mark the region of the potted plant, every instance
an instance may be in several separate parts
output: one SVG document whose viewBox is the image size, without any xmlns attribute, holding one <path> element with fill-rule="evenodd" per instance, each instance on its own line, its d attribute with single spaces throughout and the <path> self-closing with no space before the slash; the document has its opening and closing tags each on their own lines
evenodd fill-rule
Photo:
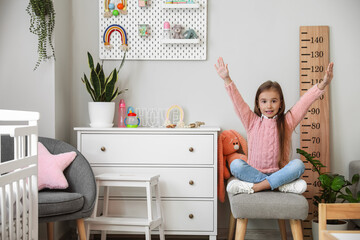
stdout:
<svg viewBox="0 0 360 240">
<path fill-rule="evenodd" d="M 91 54 L 87 52 L 88 59 L 88 63 L 90 70 L 90 80 L 84 72 L 84 77 L 81 79 L 85 86 L 93 101 L 88 104 L 89 109 L 90 125 L 92 127 L 112 127 L 115 109 L 115 103 L 111 102 L 119 95 L 123 93 L 129 89 L 118 90 L 120 89 L 116 85 L 118 78 L 118 74 L 124 63 L 125 59 L 125 52 L 118 70 L 115 68 L 106 78 L 103 68 L 103 62 L 95 65 Z"/>
<path fill-rule="evenodd" d="M 29 3 L 26 9 L 27 12 L 30 16 L 30 26 L 29 28 L 30 32 L 38 36 L 38 60 L 34 68 L 35 71 L 42 61 L 52 58 L 56 59 L 55 58 L 55 52 L 52 39 L 55 23 L 55 12 L 53 2 L 53 0 L 29 0 Z M 51 54 L 49 55 L 47 50 L 49 45 L 51 49 Z"/>
<path fill-rule="evenodd" d="M 352 178 L 351 182 L 345 179 L 343 175 L 326 172 L 321 171 L 325 166 L 318 160 L 313 157 L 312 155 L 301 149 L 297 149 L 297 153 L 305 157 L 306 160 L 313 166 L 312 170 L 317 172 L 319 174 L 318 178 L 320 185 L 320 194 L 313 197 L 313 203 L 317 208 L 320 203 L 328 203 L 343 202 L 347 201 L 352 203 L 356 203 L 360 202 L 360 190 L 356 195 L 350 190 L 350 186 L 359 182 L 359 174 L 355 174 Z M 343 230 L 347 228 L 347 222 L 339 220 L 327 220 L 327 229 L 339 230 Z M 313 240 L 318 240 L 318 222 L 315 218 L 312 223 Z M 317 211 L 313 214 L 317 217 Z"/>
</svg>

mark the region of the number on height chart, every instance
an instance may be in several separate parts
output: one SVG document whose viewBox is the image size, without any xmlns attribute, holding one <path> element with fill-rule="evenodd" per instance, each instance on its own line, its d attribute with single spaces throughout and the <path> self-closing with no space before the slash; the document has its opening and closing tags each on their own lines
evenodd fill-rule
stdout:
<svg viewBox="0 0 360 240">
<path fill-rule="evenodd" d="M 310 112 L 311 112 L 312 115 L 316 114 L 314 115 L 319 115 L 320 113 L 320 108 L 311 108 Z"/>
<path fill-rule="evenodd" d="M 312 66 L 311 69 L 312 72 L 323 72 L 324 71 L 324 67 L 322 66 Z"/>
<path fill-rule="evenodd" d="M 314 58 L 320 58 L 324 56 L 324 52 L 322 51 L 312 51 L 311 53 L 311 57 Z"/>
<path fill-rule="evenodd" d="M 323 43 L 323 39 L 324 41 L 323 37 L 319 36 L 321 37 L 311 37 L 311 43 Z"/>
</svg>

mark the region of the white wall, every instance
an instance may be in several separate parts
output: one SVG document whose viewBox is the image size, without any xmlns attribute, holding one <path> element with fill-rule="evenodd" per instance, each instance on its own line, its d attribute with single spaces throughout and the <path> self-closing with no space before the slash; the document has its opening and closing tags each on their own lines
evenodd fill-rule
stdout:
<svg viewBox="0 0 360 240">
<path fill-rule="evenodd" d="M 51 137 L 55 137 L 55 113 L 54 84 L 55 80 L 54 73 L 54 60 L 41 63 L 40 67 L 35 72 L 33 69 L 37 60 L 37 37 L 29 31 L 30 21 L 30 17 L 25 10 L 29 1 L 0 1 L 0 108 L 4 109 L 27 110 L 40 112 L 39 131 L 39 135 Z"/>
</svg>

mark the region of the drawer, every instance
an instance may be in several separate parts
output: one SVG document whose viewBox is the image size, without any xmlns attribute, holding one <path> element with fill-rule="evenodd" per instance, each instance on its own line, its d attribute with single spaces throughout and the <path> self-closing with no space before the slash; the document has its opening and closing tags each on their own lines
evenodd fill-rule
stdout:
<svg viewBox="0 0 360 240">
<path fill-rule="evenodd" d="M 162 208 L 164 219 L 164 227 L 165 231 L 194 231 L 198 232 L 205 231 L 214 231 L 214 205 L 213 201 L 172 201 L 166 200 L 162 202 Z M 147 218 L 147 214 L 146 201 L 135 199 L 128 200 L 118 199 L 109 199 L 109 216 L 134 217 Z M 154 200 L 152 209 L 154 218 L 156 218 L 156 206 Z M 102 201 L 99 201 L 98 214 L 102 213 Z"/>
<path fill-rule="evenodd" d="M 213 135 L 186 135 L 144 134 L 81 134 L 81 151 L 90 163 L 95 164 L 167 164 L 171 165 L 180 164 L 214 164 L 214 139 Z"/>
<path fill-rule="evenodd" d="M 160 174 L 160 191 L 162 197 L 189 197 L 212 198 L 214 195 L 214 168 L 177 168 L 155 167 L 104 167 L 96 166 L 92 167 L 95 175 L 106 173 L 122 173 L 127 174 L 131 173 L 142 174 Z M 110 196 L 145 196 L 145 188 L 122 188 L 110 187 Z"/>
</svg>

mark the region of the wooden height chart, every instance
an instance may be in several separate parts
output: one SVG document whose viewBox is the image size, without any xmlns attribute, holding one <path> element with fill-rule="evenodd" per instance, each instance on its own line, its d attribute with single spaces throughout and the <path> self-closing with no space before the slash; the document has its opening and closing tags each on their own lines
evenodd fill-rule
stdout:
<svg viewBox="0 0 360 240">
<path fill-rule="evenodd" d="M 301 96 L 314 85 L 322 81 L 329 63 L 329 26 L 300 26 L 300 94 Z M 327 86 L 326 92 L 320 98 L 320 100 L 315 101 L 302 121 L 300 125 L 300 144 L 301 148 L 311 154 L 315 159 L 319 159 L 326 167 L 326 171 L 329 171 L 330 162 L 329 143 L 329 90 Z M 318 174 L 312 171 L 312 165 L 301 156 L 306 168 L 303 178 L 308 183 L 308 188 L 304 195 L 307 199 L 309 203 L 309 213 L 308 218 L 304 221 L 303 226 L 304 239 L 312 239 L 311 226 L 311 221 L 314 217 L 316 209 L 313 204 L 313 196 L 319 193 L 320 182 L 318 180 Z"/>
</svg>

